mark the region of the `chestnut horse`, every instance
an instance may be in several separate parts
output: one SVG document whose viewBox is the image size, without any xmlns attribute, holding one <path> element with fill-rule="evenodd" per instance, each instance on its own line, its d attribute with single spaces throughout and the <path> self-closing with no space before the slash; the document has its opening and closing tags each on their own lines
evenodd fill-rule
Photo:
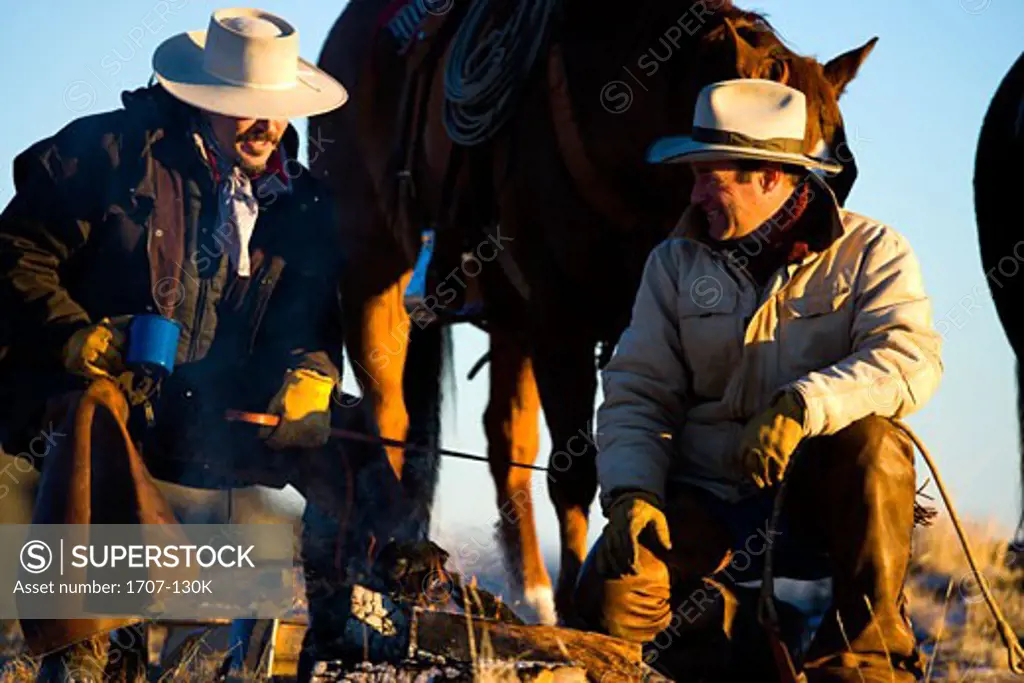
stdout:
<svg viewBox="0 0 1024 683">
<path fill-rule="evenodd" d="M 395 0 L 352 0 L 329 33 L 318 64 L 351 88 L 349 105 L 310 121 L 311 168 L 335 190 L 348 263 L 346 288 L 346 349 L 382 436 L 430 444 L 437 442 L 443 324 L 422 325 L 405 311 L 402 299 L 420 248 L 421 229 L 437 223 L 437 247 L 456 265 L 437 289 L 478 286 L 487 309 L 476 322 L 490 335 L 490 394 L 483 421 L 499 510 L 498 534 L 513 586 L 546 624 L 570 617 L 573 587 L 587 548 L 588 513 L 598 488 L 591 423 L 596 393 L 598 344 L 609 350 L 629 321 L 633 299 L 649 250 L 668 236 L 688 202 L 691 178 L 685 166 L 646 164 L 645 151 L 659 135 L 689 132 L 697 93 L 705 84 L 733 77 L 766 77 L 788 83 L 808 94 L 807 152 L 828 149 L 845 164 L 844 171 L 829 181 L 844 200 L 856 175 L 836 101 L 874 45 L 874 40 L 823 65 L 789 51 L 761 15 L 743 11 L 722 0 L 631 0 L 561 0 L 530 70 L 514 80 L 514 111 L 481 143 L 460 147 L 461 166 L 449 166 L 455 146 L 445 124 L 446 98 L 444 66 L 452 51 L 451 33 L 475 2 L 447 0 L 441 14 L 437 0 L 409 0 L 395 12 Z M 561 550 L 558 586 L 554 593 L 537 542 L 531 496 L 531 470 L 514 465 L 534 463 L 539 446 L 538 414 L 542 406 L 553 445 L 547 487 L 558 516 Z M 391 449 L 389 458 L 427 521 L 437 478 L 437 458 Z M 425 74 L 421 134 L 408 157 L 407 99 L 403 97 L 409 62 L 417 60 Z M 461 269 L 450 253 L 470 253 Z M 395 199 L 413 196 L 413 211 Z M 428 48 L 432 39 L 440 46 L 432 59 Z"/>
<path fill-rule="evenodd" d="M 1024 296 L 1024 278 L 1017 276 L 1021 261 L 1024 257 L 1024 242 L 1016 229 L 1022 222 L 1013 205 L 1013 199 L 1024 185 L 1024 172 L 1020 165 L 1024 152 L 1024 52 L 1003 77 L 990 103 L 983 121 L 976 150 L 973 190 L 981 260 L 1000 323 L 1015 356 L 1018 403 L 1018 422 L 1024 444 L 1024 320 L 1020 314 L 1020 303 Z M 1024 511 L 1022 513 L 1013 544 L 1013 560 L 1019 562 L 1024 551 Z M 1024 491 L 1024 452 L 1021 456 L 1021 486 Z"/>
</svg>

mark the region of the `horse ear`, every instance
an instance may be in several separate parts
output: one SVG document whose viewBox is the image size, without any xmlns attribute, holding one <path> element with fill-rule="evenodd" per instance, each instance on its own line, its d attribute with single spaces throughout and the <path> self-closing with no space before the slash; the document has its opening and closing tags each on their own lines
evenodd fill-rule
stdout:
<svg viewBox="0 0 1024 683">
<path fill-rule="evenodd" d="M 832 59 L 823 67 L 825 78 L 832 86 L 836 94 L 837 98 L 842 95 L 846 87 L 855 77 L 861 65 L 873 49 L 879 38 L 875 37 L 862 46 L 849 51 Z"/>
<path fill-rule="evenodd" d="M 759 65 L 756 49 L 740 35 L 729 18 L 723 18 L 726 32 L 726 41 L 733 49 L 735 56 L 735 64 L 739 75 L 745 77 L 753 77 L 756 73 Z"/>
</svg>

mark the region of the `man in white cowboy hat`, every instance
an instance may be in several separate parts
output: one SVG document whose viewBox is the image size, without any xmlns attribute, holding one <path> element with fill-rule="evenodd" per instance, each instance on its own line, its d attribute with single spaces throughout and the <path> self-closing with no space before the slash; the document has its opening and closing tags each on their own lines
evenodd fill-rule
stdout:
<svg viewBox="0 0 1024 683">
<path fill-rule="evenodd" d="M 29 458 L 42 471 L 33 523 L 162 523 L 175 521 L 175 512 L 158 480 L 206 488 L 294 484 L 307 498 L 307 514 L 329 512 L 344 478 L 334 469 L 342 458 L 326 446 L 332 421 L 339 421 L 341 346 L 339 282 L 341 263 L 329 191 L 297 160 L 298 134 L 288 119 L 322 113 L 343 105 L 348 97 L 341 83 L 299 56 L 299 32 L 282 18 L 256 8 L 213 11 L 207 30 L 174 35 L 157 48 L 152 63 L 158 83 L 122 95 L 123 108 L 77 120 L 19 154 L 14 163 L 16 194 L 0 217 L 0 442 L 7 453 L 30 453 L 26 446 L 44 424 L 60 435 L 44 458 Z M 62 669 L 100 670 L 107 659 L 107 632 L 133 619 L 21 620 L 31 651 L 44 654 L 42 680 L 63 680 Z M 176 321 L 179 331 L 172 372 L 147 390 L 143 374 L 128 364 L 126 344 L 135 322 L 150 313 Z M 272 414 L 277 422 L 261 427 L 225 420 L 227 409 Z M 72 484 L 85 476 L 93 488 L 83 497 Z"/>
<path fill-rule="evenodd" d="M 600 501 L 608 521 L 581 574 L 579 602 L 593 628 L 647 644 L 649 659 L 672 659 L 695 680 L 749 680 L 757 657 L 731 656 L 716 648 L 737 624 L 736 584 L 760 580 L 764 554 L 771 545 L 775 575 L 832 578 L 833 602 L 806 653 L 795 652 L 811 681 L 912 681 L 919 654 L 904 609 L 903 588 L 914 521 L 915 480 L 912 443 L 891 421 L 916 411 L 934 394 L 942 373 L 939 342 L 917 260 L 905 238 L 889 226 L 839 207 L 821 174 L 839 171 L 839 163 L 803 154 L 807 105 L 802 92 L 772 81 L 741 79 L 710 84 L 699 95 L 691 135 L 659 139 L 648 152 L 651 163 L 690 163 L 694 176 L 691 203 L 674 235 L 650 253 L 629 324 L 603 373 L 604 398 L 597 417 Z M 783 480 L 786 484 L 778 526 L 769 526 Z M 700 669 L 709 662 L 732 669 Z"/>
</svg>

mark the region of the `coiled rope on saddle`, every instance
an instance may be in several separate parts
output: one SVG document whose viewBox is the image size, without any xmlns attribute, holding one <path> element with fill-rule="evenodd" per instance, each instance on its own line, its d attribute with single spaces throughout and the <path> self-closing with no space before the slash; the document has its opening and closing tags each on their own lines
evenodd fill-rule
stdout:
<svg viewBox="0 0 1024 683">
<path fill-rule="evenodd" d="M 930 470 L 950 517 L 975 579 L 987 606 L 992 615 L 1001 638 L 1007 650 L 1009 670 L 1018 674 L 1024 673 L 1024 650 L 1013 629 L 999 608 L 969 546 L 966 535 L 930 453 L 921 441 L 906 424 L 893 418 L 891 422 L 912 441 Z M 778 616 L 774 602 L 774 580 L 771 542 L 766 547 L 764 568 L 758 606 L 758 619 L 768 632 L 771 642 L 771 648 L 778 669 L 784 683 L 794 683 L 805 680 L 805 676 L 797 672 L 786 648 L 781 640 Z M 784 477 L 774 503 L 768 534 L 778 528 L 788 477 Z"/>
<path fill-rule="evenodd" d="M 485 141 L 510 118 L 518 99 L 517 95 L 527 82 L 527 77 L 547 39 L 549 28 L 558 0 L 515 0 L 511 2 L 496 2 L 492 0 L 474 0 L 456 33 L 444 73 L 445 100 L 443 121 L 448 134 L 457 145 L 472 146 Z M 486 37 L 480 37 L 491 20 L 501 28 L 492 28 Z M 498 12 L 509 14 L 503 23 L 494 17 Z M 497 12 L 491 10 L 500 5 Z"/>
</svg>

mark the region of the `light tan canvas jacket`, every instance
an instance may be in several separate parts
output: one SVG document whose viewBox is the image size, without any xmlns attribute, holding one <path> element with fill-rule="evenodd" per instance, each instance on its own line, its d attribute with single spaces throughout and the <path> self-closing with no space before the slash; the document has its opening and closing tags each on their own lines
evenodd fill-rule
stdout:
<svg viewBox="0 0 1024 683">
<path fill-rule="evenodd" d="M 674 236 L 651 251 L 634 303 L 632 318 L 602 374 L 604 398 L 597 415 L 598 470 L 602 506 L 608 505 L 616 489 L 641 489 L 664 499 L 673 482 L 690 482 L 733 502 L 743 497 L 735 452 L 744 423 L 767 406 L 776 393 L 788 388 L 797 391 L 806 405 L 805 437 L 831 434 L 870 414 L 901 418 L 919 409 L 935 393 L 942 374 L 941 338 L 933 327 L 931 302 L 925 293 L 920 266 L 906 239 L 891 227 L 841 208 L 826 185 L 815 182 L 811 192 L 827 194 L 831 225 L 821 226 L 827 236 L 821 250 L 776 271 L 761 294 L 741 267 L 744 254 L 726 256 L 692 237 L 696 213 L 688 210 Z"/>
</svg>

